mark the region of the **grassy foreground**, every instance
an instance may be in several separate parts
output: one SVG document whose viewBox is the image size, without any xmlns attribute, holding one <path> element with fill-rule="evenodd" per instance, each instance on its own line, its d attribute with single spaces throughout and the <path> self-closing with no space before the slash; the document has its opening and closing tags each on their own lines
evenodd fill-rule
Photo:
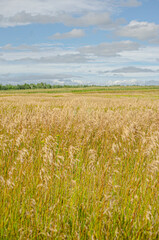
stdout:
<svg viewBox="0 0 159 240">
<path fill-rule="evenodd" d="M 34 94 L 21 92 L 17 94 L 5 93 L 0 94 L 0 214 L 0 239 L 77 239 L 82 240 L 89 239 L 93 240 L 130 239 L 159 239 L 159 101 L 158 92 L 152 89 L 143 93 L 141 88 L 138 92 L 120 91 L 120 95 L 116 93 L 87 93 L 83 94 L 65 93 L 58 95 L 52 93 Z"/>
</svg>

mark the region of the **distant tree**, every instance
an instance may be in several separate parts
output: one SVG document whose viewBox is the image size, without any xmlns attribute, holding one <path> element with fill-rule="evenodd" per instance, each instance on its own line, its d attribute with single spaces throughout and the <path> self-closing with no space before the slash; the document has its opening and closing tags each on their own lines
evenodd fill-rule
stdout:
<svg viewBox="0 0 159 240">
<path fill-rule="evenodd" d="M 25 82 L 24 86 L 24 89 L 31 89 L 31 88 L 30 84 L 26 84 Z"/>
<path fill-rule="evenodd" d="M 29 83 L 21 84 L 14 85 L 10 84 L 4 85 L 0 84 L 0 90 L 12 90 L 27 89 L 47 89 L 62 88 L 74 88 L 74 87 L 78 88 L 83 87 L 94 86 L 96 85 L 75 85 L 77 86 L 73 85 L 53 85 L 41 82 L 42 83 L 33 84 L 35 83 L 27 84 Z"/>
</svg>

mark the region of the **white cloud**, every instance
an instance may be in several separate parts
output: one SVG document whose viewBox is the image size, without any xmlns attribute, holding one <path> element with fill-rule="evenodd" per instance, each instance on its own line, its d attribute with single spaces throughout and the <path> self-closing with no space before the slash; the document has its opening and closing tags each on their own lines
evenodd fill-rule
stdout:
<svg viewBox="0 0 159 240">
<path fill-rule="evenodd" d="M 108 12 L 98 12 L 100 13 L 94 12 L 89 12 L 75 17 L 70 14 L 66 13 L 59 13 L 58 15 L 48 14 L 35 14 L 29 13 L 25 11 L 23 11 L 9 17 L 2 17 L 0 20 L 0 27 L 4 27 L 22 25 L 27 25 L 33 23 L 38 23 L 42 24 L 53 23 L 51 24 L 58 23 L 62 23 L 67 26 L 76 26 L 80 27 L 95 26 L 97 25 L 106 29 L 108 28 L 109 29 L 120 24 L 124 20 L 119 19 L 115 22 L 112 21 Z"/>
<path fill-rule="evenodd" d="M 6 44 L 8 45 L 1 46 L 0 49 L 0 54 L 3 54 L 3 58 L 8 61 L 13 61 L 22 59 L 27 58 L 33 58 L 38 59 L 42 57 L 51 57 L 59 55 L 73 54 L 77 54 L 78 52 L 73 49 L 68 48 L 63 46 L 64 45 L 52 44 L 43 44 L 29 45 L 25 45 L 23 44 L 18 46 L 14 46 L 10 44 Z"/>
<path fill-rule="evenodd" d="M 75 0 L 47 0 L 43 1 L 39 0 L 1 0 L 0 3 L 1 14 L 0 17 L 0 26 L 3 27 L 19 25 L 23 25 L 33 23 L 48 23 L 61 22 L 65 23 L 65 19 L 67 24 L 74 24 L 74 20 L 77 21 L 76 24 L 91 25 L 101 23 L 109 21 L 109 17 L 107 13 L 101 16 L 97 13 L 109 12 L 110 13 L 117 8 L 116 0 L 111 0 L 113 1 L 108 0 L 102 1 L 104 0 L 79 0 L 81 1 Z M 85 20 L 89 21 L 90 23 L 85 22 Z M 75 15 L 78 19 L 76 20 Z M 84 17 L 79 18 L 83 15 Z M 87 14 L 91 12 L 88 16 Z M 92 14 L 97 14 L 97 16 Z"/>
<path fill-rule="evenodd" d="M 31 46 L 24 44 L 20 45 L 15 47 L 10 44 L 7 44 L 1 47 L 0 48 L 1 50 L 12 51 L 38 51 L 38 48 L 35 46 Z"/>
<path fill-rule="evenodd" d="M 53 39 L 62 39 L 75 38 L 79 38 L 84 36 L 85 34 L 84 30 L 80 29 L 73 29 L 72 31 L 64 33 L 57 33 L 50 37 L 48 38 Z"/>
<path fill-rule="evenodd" d="M 93 11 L 97 12 L 102 10 L 105 9 L 111 10 L 114 5 L 110 0 L 104 0 L 106 1 L 100 0 L 79 0 L 81 1 L 75 0 L 45 0 L 15 0 L 1 0 L 0 3 L 1 14 L 4 16 L 8 17 L 13 16 L 18 13 L 24 11 L 31 14 L 36 15 L 40 14 L 53 15 L 55 16 L 60 13 L 74 13 L 72 14 Z"/>
<path fill-rule="evenodd" d="M 123 60 L 128 64 L 130 62 L 139 62 L 143 64 L 146 63 L 150 63 L 148 64 L 155 63 L 156 65 L 157 61 L 156 59 L 157 59 L 159 55 L 159 47 L 157 46 L 148 46 L 144 47 L 141 47 L 137 50 L 131 51 L 125 51 L 120 53 L 121 58 L 121 62 Z"/>
<path fill-rule="evenodd" d="M 112 70 L 111 72 L 116 73 L 142 73 L 151 72 L 155 72 L 151 69 L 147 68 L 142 68 L 131 66 L 127 66 L 129 67 L 125 67 L 117 69 Z"/>
<path fill-rule="evenodd" d="M 118 36 L 127 37 L 135 38 L 141 40 L 154 40 L 159 38 L 159 25 L 155 24 L 156 23 L 143 22 L 139 22 L 135 20 L 133 20 L 127 25 L 123 27 L 122 27 L 116 31 L 116 33 Z"/>
<path fill-rule="evenodd" d="M 120 3 L 122 7 L 137 7 L 141 5 L 142 3 L 140 1 L 136 0 L 120 0 Z"/>
<path fill-rule="evenodd" d="M 85 63 L 91 60 L 87 57 L 79 54 L 63 54 L 65 55 L 60 55 L 50 56 L 40 57 L 39 55 L 39 58 L 29 57 L 15 59 L 9 60 L 2 58 L 0 58 L 0 63 L 10 63 L 15 64 L 19 63 L 21 64 L 25 64 L 29 63 L 29 64 L 33 63 L 37 64 L 41 63 L 42 64 L 59 64 L 63 63 L 68 64 L 72 63 L 73 64 L 81 63 Z"/>
<path fill-rule="evenodd" d="M 110 18 L 110 14 L 107 12 L 100 13 L 96 13 L 90 12 L 92 13 L 88 13 L 78 18 L 70 19 L 72 21 L 66 21 L 66 24 L 71 25 L 82 26 L 84 27 L 96 25 L 105 27 L 109 27 L 113 25 L 114 24 Z"/>
<path fill-rule="evenodd" d="M 39 75 L 43 76 L 41 79 L 39 76 L 39 80 L 48 82 L 52 79 L 43 78 L 47 75 L 52 76 L 54 81 L 60 81 L 68 83 L 69 79 L 61 78 L 58 76 L 61 74 L 69 76 L 73 75 L 74 77 L 70 79 L 74 81 L 81 78 L 84 83 L 88 83 L 90 80 L 95 84 L 103 84 L 110 80 L 115 81 L 131 79 L 136 79 L 140 81 L 146 81 L 153 80 L 157 81 L 159 74 L 157 61 L 159 54 L 159 47 L 156 46 L 142 47 L 138 44 L 131 41 L 122 41 L 116 42 L 105 43 L 107 42 L 92 46 L 85 46 L 79 49 L 63 46 L 64 45 L 59 46 L 51 44 L 24 45 L 14 46 L 9 44 L 0 47 L 0 53 L 3 54 L 3 58 L 1 57 L 0 71 L 2 75 L 8 73 L 10 74 L 9 82 L 13 80 L 16 82 L 16 75 L 18 74 L 22 75 L 18 78 L 18 82 L 22 81 L 26 82 L 30 80 L 32 82 L 38 81 L 38 77 Z M 32 51 L 32 48 L 36 48 L 36 51 Z M 3 84 L 4 75 L 1 79 Z M 27 78 L 23 77 L 27 74 Z"/>
<path fill-rule="evenodd" d="M 138 0 L 79 0 L 46 0 L 1 0 L 0 3 L 1 15 L 4 17 L 10 17 L 14 16 L 18 13 L 24 12 L 29 13 L 34 16 L 37 15 L 46 15 L 55 16 L 65 14 L 81 14 L 89 12 L 101 12 L 106 11 L 111 13 L 115 11 L 121 6 L 135 7 L 140 5 L 142 3 Z"/>
<path fill-rule="evenodd" d="M 131 76 L 133 74 L 138 74 L 142 73 L 140 74 L 145 73 L 143 74 L 152 73 L 157 73 L 159 70 L 159 69 L 153 69 L 153 66 L 149 67 L 150 68 L 144 67 L 140 67 L 130 66 L 126 67 L 128 66 L 124 67 L 122 67 L 109 70 L 103 71 L 99 71 L 99 74 L 105 74 L 112 75 L 112 73 L 117 74 L 117 76 L 124 76 L 124 74 L 127 74 Z"/>
<path fill-rule="evenodd" d="M 159 53 L 159 46 L 149 46 L 145 47 L 141 46 L 137 43 L 130 41 L 120 41 L 118 42 L 112 42 L 108 43 L 106 42 L 96 45 L 92 45 L 84 46 L 80 48 L 75 48 L 65 47 L 62 45 L 47 44 L 25 45 L 14 46 L 9 44 L 0 47 L 0 54 L 1 58 L 6 61 L 11 62 L 23 61 L 23 63 L 28 63 L 30 58 L 31 63 L 38 61 L 50 63 L 68 63 L 66 62 L 83 63 L 90 62 L 94 69 L 93 61 L 95 64 L 95 62 L 107 64 L 107 66 L 111 66 L 115 65 L 116 67 L 120 67 L 121 63 L 129 66 L 134 65 L 133 63 L 137 62 L 138 63 L 149 64 L 149 66 L 153 65 L 157 65 L 159 58 L 158 59 Z M 110 57 L 108 62 L 107 57 Z M 35 51 L 31 50 L 34 49 Z"/>
<path fill-rule="evenodd" d="M 139 80 L 132 78 L 134 79 L 123 79 L 125 80 L 121 79 L 122 80 L 109 81 L 109 85 L 126 85 L 124 86 L 129 85 L 138 85 L 142 84 L 142 83 L 138 81 Z"/>
<path fill-rule="evenodd" d="M 30 74 L 26 74 L 26 73 L 22 75 L 20 74 L 2 74 L 0 77 L 0 84 L 4 84 L 2 85 L 9 84 L 16 84 L 33 83 L 46 82 L 52 84 L 82 84 L 82 80 L 77 80 L 77 78 L 81 78 L 79 76 L 77 77 L 76 75 L 68 74 Z"/>
<path fill-rule="evenodd" d="M 125 51 L 128 54 L 133 51 L 138 51 L 140 46 L 139 44 L 134 42 L 128 41 L 119 41 L 121 42 L 103 43 L 98 45 L 90 46 L 92 45 L 82 47 L 77 49 L 69 48 L 58 48 L 54 46 L 47 47 L 43 47 L 39 46 L 39 48 L 35 45 L 27 46 L 29 45 L 21 45 L 15 47 L 9 44 L 4 46 L 0 48 L 2 56 L 0 60 L 3 65 L 7 63 L 10 64 L 32 64 L 30 63 L 39 64 L 63 64 L 61 63 L 70 64 L 80 64 L 89 62 L 92 63 L 97 61 L 100 62 L 105 62 L 105 58 L 109 57 L 114 64 L 117 64 L 116 61 L 121 61 L 118 59 L 124 60 L 122 55 Z M 117 56 L 118 60 L 114 61 Z M 35 51 L 31 50 L 35 48 Z"/>
<path fill-rule="evenodd" d="M 140 46 L 139 44 L 131 41 L 120 41 L 120 42 L 102 43 L 98 45 L 94 46 L 87 46 L 80 48 L 79 49 L 80 52 L 84 54 L 92 54 L 97 56 L 112 57 L 119 56 L 120 53 L 124 51 L 129 51 L 138 50 Z"/>
<path fill-rule="evenodd" d="M 25 25 L 33 23 L 40 23 L 44 24 L 49 23 L 62 23 L 69 26 L 91 26 L 95 25 L 104 27 L 105 28 L 109 28 L 115 25 L 116 26 L 118 22 L 113 22 L 110 17 L 112 13 L 114 13 L 123 5 L 135 6 L 137 0 L 125 1 L 120 2 L 119 0 L 79 0 L 81 1 L 75 0 L 43 0 L 45 1 L 39 0 L 1 0 L 0 3 L 0 27 L 4 27 L 20 25 Z"/>
<path fill-rule="evenodd" d="M 89 57 L 79 53 L 76 49 L 52 44 L 26 45 L 12 46 L 14 45 L 8 44 L 7 45 L 1 46 L 0 49 L 0 61 L 3 65 L 7 63 L 10 65 L 13 64 L 63 64 L 61 63 L 70 64 L 70 63 L 75 64 L 84 63 L 92 61 L 92 58 Z"/>
</svg>

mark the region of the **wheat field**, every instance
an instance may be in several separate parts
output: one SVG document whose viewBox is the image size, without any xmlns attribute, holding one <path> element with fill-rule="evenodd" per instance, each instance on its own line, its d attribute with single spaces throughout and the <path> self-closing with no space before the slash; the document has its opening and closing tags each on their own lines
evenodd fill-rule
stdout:
<svg viewBox="0 0 159 240">
<path fill-rule="evenodd" d="M 0 239 L 22 239 L 69 239 L 84 240 L 89 239 L 94 240 L 129 239 L 133 240 L 140 239 L 159 239 L 159 92 L 152 90 L 148 92 L 103 93 L 59 93 L 36 93 L 32 94 L 18 93 L 0 94 L 0 201 Z"/>
</svg>

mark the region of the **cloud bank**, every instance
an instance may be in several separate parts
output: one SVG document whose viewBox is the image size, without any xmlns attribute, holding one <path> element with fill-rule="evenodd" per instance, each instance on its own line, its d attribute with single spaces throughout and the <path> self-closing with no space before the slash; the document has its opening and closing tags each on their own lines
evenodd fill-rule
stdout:
<svg viewBox="0 0 159 240">
<path fill-rule="evenodd" d="M 76 38 L 79 38 L 84 36 L 85 34 L 84 30 L 80 29 L 74 29 L 69 32 L 65 33 L 57 33 L 49 37 L 49 39 L 58 39 L 56 40 L 61 39 Z"/>
</svg>

